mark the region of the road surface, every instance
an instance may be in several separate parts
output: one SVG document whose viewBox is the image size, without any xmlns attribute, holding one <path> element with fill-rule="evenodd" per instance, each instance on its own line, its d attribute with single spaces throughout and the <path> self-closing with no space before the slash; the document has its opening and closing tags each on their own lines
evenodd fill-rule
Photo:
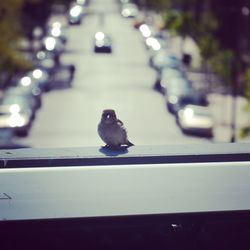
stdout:
<svg viewBox="0 0 250 250">
<path fill-rule="evenodd" d="M 96 146 L 104 145 L 97 133 L 97 126 L 103 109 L 111 108 L 116 110 L 118 118 L 122 120 L 127 128 L 129 139 L 136 145 L 155 145 L 178 144 L 209 143 L 209 140 L 196 137 L 184 136 L 176 124 L 174 117 L 167 112 L 163 96 L 152 89 L 156 73 L 148 65 L 148 55 L 139 31 L 133 28 L 131 19 L 122 18 L 119 12 L 117 1 L 113 0 L 92 0 L 88 10 L 89 14 L 83 19 L 82 26 L 70 26 L 67 31 L 68 37 L 67 52 L 63 55 L 62 62 L 75 64 L 76 70 L 72 88 L 52 91 L 43 95 L 43 106 L 39 112 L 28 137 L 19 140 L 23 143 L 37 148 L 46 147 L 73 147 Z M 113 44 L 113 54 L 93 54 L 93 39 L 95 32 L 100 30 L 108 33 L 112 36 Z"/>
</svg>

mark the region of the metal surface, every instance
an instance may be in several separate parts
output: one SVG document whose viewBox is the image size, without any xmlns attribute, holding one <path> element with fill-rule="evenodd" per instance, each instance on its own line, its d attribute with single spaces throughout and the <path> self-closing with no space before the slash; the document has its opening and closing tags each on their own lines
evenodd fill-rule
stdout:
<svg viewBox="0 0 250 250">
<path fill-rule="evenodd" d="M 250 191 L 250 161 L 240 162 L 194 163 L 133 165 L 109 166 L 75 166 L 52 168 L 0 169 L 0 220 L 19 220 L 65 218 L 76 218 L 127 215 L 143 215 L 202 212 L 237 211 L 250 209 L 249 195 Z"/>
<path fill-rule="evenodd" d="M 246 161 L 250 161 L 250 144 L 246 143 L 227 143 L 217 144 L 216 143 L 203 145 L 199 144 L 174 145 L 160 146 L 137 146 L 128 148 L 124 147 L 116 150 L 99 147 L 66 148 L 21 149 L 13 150 L 0 150 L 0 168 L 16 168 L 39 167 L 78 166 L 114 165 L 137 164 L 149 164 L 172 163 L 220 162 Z"/>
</svg>

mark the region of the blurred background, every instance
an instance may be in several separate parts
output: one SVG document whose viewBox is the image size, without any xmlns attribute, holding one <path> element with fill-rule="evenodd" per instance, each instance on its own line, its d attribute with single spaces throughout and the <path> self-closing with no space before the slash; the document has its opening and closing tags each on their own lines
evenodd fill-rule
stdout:
<svg viewBox="0 0 250 250">
<path fill-rule="evenodd" d="M 103 109 L 114 109 L 127 128 L 129 140 L 136 145 L 154 145 L 208 143 L 219 142 L 250 142 L 250 0 L 63 0 L 9 0 L 0 2 L 0 149 L 28 147 L 76 147 L 104 145 L 97 133 L 97 128 Z"/>
</svg>

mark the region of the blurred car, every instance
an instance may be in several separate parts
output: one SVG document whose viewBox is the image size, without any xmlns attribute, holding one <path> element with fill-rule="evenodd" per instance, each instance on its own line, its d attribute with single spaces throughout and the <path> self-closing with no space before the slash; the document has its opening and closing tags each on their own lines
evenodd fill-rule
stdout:
<svg viewBox="0 0 250 250">
<path fill-rule="evenodd" d="M 76 3 L 79 5 L 83 6 L 87 6 L 89 4 L 89 0 L 76 0 Z"/>
<path fill-rule="evenodd" d="M 209 103 L 207 98 L 207 94 L 203 91 L 192 88 L 192 90 L 189 97 L 187 97 L 186 104 L 183 105 L 190 104 L 191 104 L 203 106 L 208 106 Z"/>
<path fill-rule="evenodd" d="M 69 24 L 72 25 L 77 25 L 81 24 L 83 15 L 84 15 L 85 8 L 84 5 L 80 4 L 73 4 L 70 9 L 69 11 L 68 20 Z"/>
<path fill-rule="evenodd" d="M 184 133 L 191 134 L 208 137 L 213 137 L 213 133 L 214 121 L 212 116 L 207 107 L 195 105 L 187 105 L 177 113 L 177 122 L 183 132 Z"/>
<path fill-rule="evenodd" d="M 34 59 L 33 60 L 36 67 L 32 73 L 32 74 L 34 78 L 38 78 L 39 84 L 43 90 L 48 91 L 54 88 L 58 88 L 58 80 L 60 77 L 62 83 L 63 77 L 65 77 L 64 82 L 69 82 L 70 79 L 70 84 L 74 77 L 75 71 L 75 65 L 71 64 L 61 64 L 60 61 L 56 62 L 54 57 L 49 53 L 45 51 L 40 51 L 38 52 L 37 52 Z"/>
<path fill-rule="evenodd" d="M 132 18 L 137 16 L 139 12 L 137 5 L 132 3 L 125 3 L 127 4 L 123 4 L 121 8 L 121 15 L 126 18 Z"/>
<path fill-rule="evenodd" d="M 25 136 L 28 134 L 31 124 L 32 121 L 31 116 L 31 112 L 28 110 L 21 109 L 19 105 L 15 104 L 10 104 L 12 105 L 0 105 L 0 131 L 4 129 L 11 129 L 13 130 L 15 134 Z"/>
<path fill-rule="evenodd" d="M 172 68 L 166 67 L 161 71 L 160 71 L 158 75 L 154 85 L 154 89 L 155 89 L 163 94 L 165 94 L 167 90 L 167 88 L 168 82 L 175 78 L 185 77 L 185 72 L 182 70 L 178 68 Z"/>
<path fill-rule="evenodd" d="M 44 50 L 51 53 L 56 54 L 61 54 L 64 50 L 65 49 L 65 45 L 60 38 L 51 36 L 47 36 L 43 38 L 42 43 L 42 50 Z"/>
<path fill-rule="evenodd" d="M 30 77 L 31 81 L 30 83 L 30 87 L 33 87 L 38 88 L 42 91 L 48 91 L 50 88 L 50 76 L 46 69 L 36 67 L 34 70 L 33 70 L 27 73 L 27 76 Z M 22 82 L 21 83 L 22 85 Z"/>
<path fill-rule="evenodd" d="M 192 90 L 193 90 L 191 82 L 186 79 L 187 78 L 181 77 L 178 77 L 174 78 L 169 81 L 168 82 L 165 89 L 166 89 L 165 96 L 166 104 L 169 111 L 170 112 L 174 114 L 176 114 L 182 106 L 182 102 L 183 98 L 191 96 Z"/>
<path fill-rule="evenodd" d="M 59 38 L 62 42 L 63 43 L 65 44 L 67 42 L 67 38 L 65 33 L 65 29 L 60 22 L 55 22 L 51 24 L 47 29 L 47 36 L 51 36 L 57 38 Z"/>
<path fill-rule="evenodd" d="M 172 109 L 171 111 L 176 114 L 177 114 L 179 110 L 183 108 L 187 105 L 191 105 L 189 104 L 203 106 L 208 106 L 208 101 L 206 95 L 192 88 L 190 88 L 190 91 L 177 97 L 177 101 L 173 106 L 172 104 Z"/>
<path fill-rule="evenodd" d="M 140 19 L 136 19 L 133 24 L 133 26 L 135 29 L 139 29 L 141 25 L 145 23 L 145 20 L 141 18 Z"/>
<path fill-rule="evenodd" d="M 155 27 L 151 25 L 149 25 L 145 23 L 144 23 L 139 26 L 139 30 L 144 38 L 147 38 L 155 34 L 157 31 Z"/>
<path fill-rule="evenodd" d="M 155 70 L 160 71 L 165 67 L 174 68 L 180 68 L 182 67 L 182 63 L 180 59 L 175 55 L 170 52 L 167 50 L 161 50 L 156 54 L 154 55 L 149 58 L 149 65 L 155 69 Z"/>
<path fill-rule="evenodd" d="M 39 106 L 37 105 L 39 105 L 36 100 L 34 96 L 28 90 L 26 93 L 26 89 L 21 87 L 9 87 L 5 92 L 2 98 L 1 97 L 1 102 L 0 104 L 7 105 L 11 105 L 15 104 L 15 105 L 19 106 L 20 110 L 24 110 L 30 113 L 31 114 L 31 118 L 34 119 L 35 117 L 36 112 Z"/>
<path fill-rule="evenodd" d="M 118 0 L 119 3 L 122 4 L 134 3 L 134 0 Z"/>
<path fill-rule="evenodd" d="M 146 38 L 145 43 L 147 49 L 150 49 L 154 51 L 158 51 L 165 45 L 163 41 L 159 39 L 158 39 L 155 37 L 149 36 L 151 37 Z"/>
<path fill-rule="evenodd" d="M 7 89 L 5 93 L 5 96 L 21 96 L 25 98 L 30 101 L 32 108 L 37 109 L 41 108 L 42 102 L 42 91 L 37 80 L 33 78 L 28 75 L 24 75 L 24 76 L 17 78 L 16 82 L 13 83 L 12 86 Z"/>
<path fill-rule="evenodd" d="M 32 62 L 33 60 L 33 65 L 37 68 L 43 69 L 44 70 L 50 75 L 58 66 L 59 63 L 60 65 L 60 57 L 58 58 L 57 56 L 55 59 L 55 55 L 54 55 L 49 52 L 45 50 L 41 50 L 37 52 L 33 55 Z"/>
<path fill-rule="evenodd" d="M 74 77 L 74 73 L 75 69 L 74 65 L 68 65 L 58 68 L 55 72 L 54 70 L 53 76 L 50 87 L 52 88 L 50 89 L 63 89 L 72 87 L 72 81 Z"/>
<path fill-rule="evenodd" d="M 97 53 L 111 53 L 112 51 L 112 41 L 110 36 L 100 31 L 96 33 L 94 39 L 94 52 Z"/>
<path fill-rule="evenodd" d="M 18 143 L 15 139 L 15 131 L 14 133 L 13 128 L 0 128 L 0 149 L 12 149 L 25 148 L 29 148 L 30 146 L 24 144 Z"/>
</svg>

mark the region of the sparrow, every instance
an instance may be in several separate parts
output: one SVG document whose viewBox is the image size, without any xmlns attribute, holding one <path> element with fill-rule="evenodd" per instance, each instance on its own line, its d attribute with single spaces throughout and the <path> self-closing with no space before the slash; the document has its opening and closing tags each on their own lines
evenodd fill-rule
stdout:
<svg viewBox="0 0 250 250">
<path fill-rule="evenodd" d="M 106 143 L 105 147 L 117 148 L 123 146 L 121 145 L 125 145 L 129 147 L 135 145 L 129 141 L 127 137 L 127 132 L 124 126 L 123 127 L 123 122 L 118 119 L 117 119 L 115 111 L 112 109 L 105 109 L 107 110 L 103 110 L 101 120 L 99 124 L 98 125 L 98 133 L 102 140 Z"/>
</svg>

